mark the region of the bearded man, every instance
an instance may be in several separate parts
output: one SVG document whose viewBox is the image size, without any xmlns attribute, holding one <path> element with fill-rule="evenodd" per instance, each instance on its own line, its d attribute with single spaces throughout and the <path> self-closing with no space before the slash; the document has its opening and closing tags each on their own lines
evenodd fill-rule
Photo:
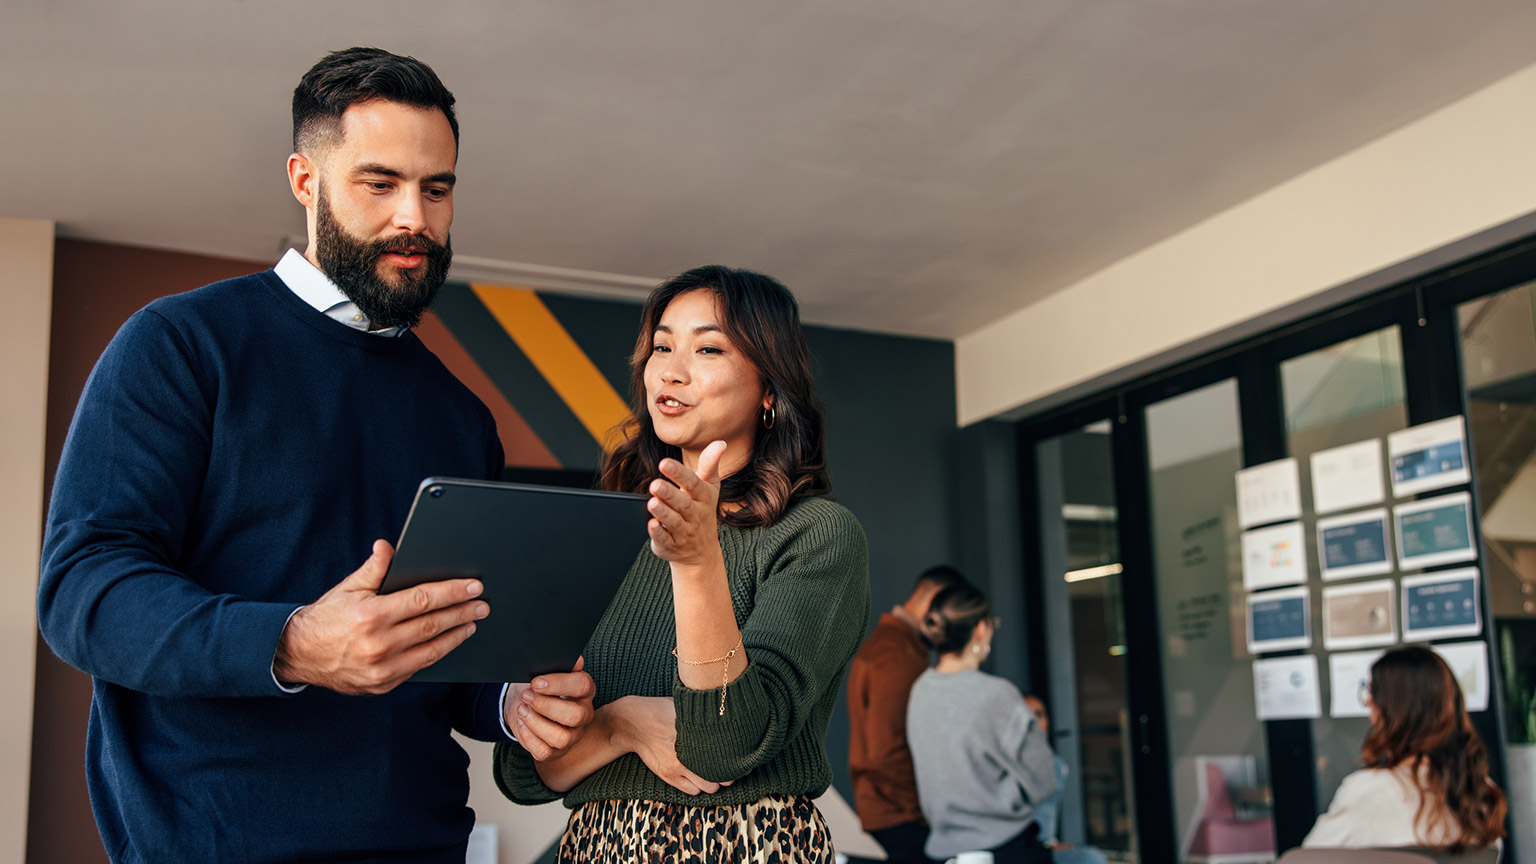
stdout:
<svg viewBox="0 0 1536 864">
<path fill-rule="evenodd" d="M 480 740 L 518 740 L 540 759 L 573 745 L 591 716 L 592 681 L 581 671 L 536 679 L 535 686 L 406 684 L 408 677 L 457 647 L 489 611 L 477 579 L 453 579 L 390 595 L 377 594 L 399 534 L 418 483 L 430 474 L 500 479 L 504 456 L 491 414 L 412 333 L 448 273 L 458 135 L 452 96 L 426 64 L 375 49 L 356 48 L 328 55 L 305 75 L 293 95 L 294 150 L 288 161 L 289 187 L 308 213 L 309 249 L 289 252 L 274 269 L 156 300 L 128 320 L 98 361 L 80 400 L 56 477 L 45 540 L 38 599 L 41 631 L 58 656 L 94 677 L 86 765 L 94 815 L 111 861 L 463 861 L 471 827 L 466 754 L 450 737 L 451 728 Z"/>
</svg>

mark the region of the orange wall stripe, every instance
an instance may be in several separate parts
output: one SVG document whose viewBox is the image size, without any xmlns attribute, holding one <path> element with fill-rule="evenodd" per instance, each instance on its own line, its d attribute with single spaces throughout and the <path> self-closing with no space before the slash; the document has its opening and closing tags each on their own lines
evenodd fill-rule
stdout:
<svg viewBox="0 0 1536 864">
<path fill-rule="evenodd" d="M 532 290 L 477 284 L 471 284 L 472 290 L 605 451 L 609 451 L 619 439 L 611 433 L 628 415 L 628 406 L 538 296 Z"/>
<path fill-rule="evenodd" d="M 435 314 L 427 312 L 415 330 L 416 334 L 463 383 L 476 394 L 492 413 L 504 450 L 506 463 L 511 466 L 556 469 L 563 467 L 526 421 L 494 384 L 459 341 Z"/>
</svg>

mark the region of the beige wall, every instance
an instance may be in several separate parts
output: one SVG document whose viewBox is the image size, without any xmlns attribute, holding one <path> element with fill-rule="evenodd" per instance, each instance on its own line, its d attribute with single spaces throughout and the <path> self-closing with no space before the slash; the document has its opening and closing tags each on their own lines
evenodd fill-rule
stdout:
<svg viewBox="0 0 1536 864">
<path fill-rule="evenodd" d="M 1025 405 L 1185 344 L 1536 211 L 1536 66 L 1531 67 L 1128 258 L 1050 297 L 956 341 L 958 418 L 962 426 Z"/>
<path fill-rule="evenodd" d="M 0 459 L 0 477 L 5 478 L 6 494 L 0 496 L 0 572 L 7 576 L 0 580 L 0 694 L 0 739 L 9 743 L 0 749 L 0 864 L 22 864 L 25 855 L 29 789 L 30 741 L 32 736 L 36 632 L 34 608 L 44 504 L 44 466 L 54 230 L 52 221 L 0 218 L 0 257 L 7 263 L 0 271 L 0 296 L 5 298 L 9 320 L 15 324 L 0 341 Z"/>
<path fill-rule="evenodd" d="M 535 807 L 527 807 L 514 804 L 504 797 L 494 783 L 493 744 L 474 741 L 455 735 L 459 742 L 471 756 L 470 778 L 471 786 L 469 805 L 475 812 L 477 825 L 495 825 L 497 829 L 499 864 L 530 864 L 539 860 L 549 848 L 558 841 L 565 827 L 569 812 L 560 802 L 553 802 Z"/>
</svg>

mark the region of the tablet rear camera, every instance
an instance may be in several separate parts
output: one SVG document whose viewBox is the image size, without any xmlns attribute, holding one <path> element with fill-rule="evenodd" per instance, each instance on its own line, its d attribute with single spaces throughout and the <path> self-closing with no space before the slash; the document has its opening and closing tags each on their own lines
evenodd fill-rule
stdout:
<svg viewBox="0 0 1536 864">
<path fill-rule="evenodd" d="M 430 495 L 434 498 L 440 498 L 443 494 L 443 488 L 439 486 L 434 486 L 429 488 Z"/>
</svg>

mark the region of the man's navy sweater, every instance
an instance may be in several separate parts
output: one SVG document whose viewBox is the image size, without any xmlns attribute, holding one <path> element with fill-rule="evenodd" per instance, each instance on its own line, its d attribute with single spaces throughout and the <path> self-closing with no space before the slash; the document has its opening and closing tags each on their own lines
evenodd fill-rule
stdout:
<svg viewBox="0 0 1536 864">
<path fill-rule="evenodd" d="M 398 537 L 418 483 L 429 475 L 500 478 L 502 451 L 490 413 L 413 334 L 387 339 L 348 328 L 306 305 L 270 270 L 155 301 L 129 319 L 102 355 L 81 397 L 56 476 L 46 533 L 38 600 L 41 631 L 56 654 L 95 678 L 85 766 L 94 810 L 107 852 L 114 861 L 463 861 L 469 828 L 467 756 L 449 735 L 450 727 L 481 740 L 502 740 L 497 687 L 406 684 L 383 696 L 344 696 L 316 687 L 285 694 L 271 677 L 275 646 L 291 612 L 319 597 L 365 561 L 373 540 Z"/>
</svg>

